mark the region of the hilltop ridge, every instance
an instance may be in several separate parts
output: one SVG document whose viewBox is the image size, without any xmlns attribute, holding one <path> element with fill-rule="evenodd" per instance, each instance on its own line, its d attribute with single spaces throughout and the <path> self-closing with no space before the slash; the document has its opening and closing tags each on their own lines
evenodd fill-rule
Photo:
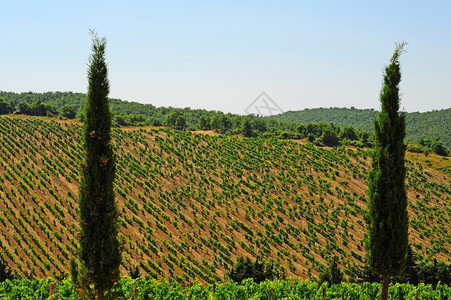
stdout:
<svg viewBox="0 0 451 300">
<path fill-rule="evenodd" d="M 351 126 L 358 130 L 373 131 L 372 119 L 377 115 L 377 110 L 367 109 L 352 108 L 318 108 L 295 111 L 289 111 L 281 114 L 259 119 L 265 121 L 266 131 L 272 133 L 282 131 L 295 132 L 298 124 L 316 123 L 320 122 L 333 123 L 340 127 Z M 110 98 L 110 105 L 113 116 L 113 122 L 117 125 L 160 125 L 164 124 L 169 114 L 175 110 L 180 110 L 186 120 L 186 128 L 194 129 L 200 129 L 202 117 L 208 120 L 219 115 L 227 115 L 232 123 L 240 123 L 235 119 L 237 115 L 201 109 L 162 107 Z M 440 139 L 446 148 L 451 149 L 451 108 L 433 111 L 406 113 L 406 141 L 417 142 L 421 139 Z M 38 93 L 28 92 L 20 93 L 4 92 L 0 91 L 0 98 L 5 98 L 12 103 L 16 110 L 20 112 L 19 103 L 25 103 L 29 106 L 38 101 L 49 105 L 54 108 L 50 114 L 62 114 L 64 107 L 72 109 L 71 115 L 80 117 L 86 97 L 84 93 L 62 92 L 54 92 Z M 240 127 L 240 124 L 231 124 L 232 127 Z"/>
<path fill-rule="evenodd" d="M 321 108 L 307 109 L 296 111 L 290 111 L 269 117 L 269 119 L 275 120 L 283 122 L 300 123 L 304 124 L 322 122 L 333 123 L 339 127 L 351 126 L 356 129 L 368 131 L 373 131 L 373 124 L 372 120 L 378 115 L 378 111 L 373 109 L 340 108 L 333 107 L 329 108 Z M 421 139 L 432 139 L 437 138 L 441 140 L 447 148 L 451 148 L 451 108 L 424 112 L 416 112 L 406 113 L 406 140 L 412 142 L 416 142 Z"/>
</svg>

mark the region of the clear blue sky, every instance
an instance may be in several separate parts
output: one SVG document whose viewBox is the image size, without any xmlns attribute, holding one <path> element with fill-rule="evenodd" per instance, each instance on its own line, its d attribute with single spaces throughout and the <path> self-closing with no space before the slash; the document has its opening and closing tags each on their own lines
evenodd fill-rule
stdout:
<svg viewBox="0 0 451 300">
<path fill-rule="evenodd" d="M 91 43 L 89 32 L 90 27 L 107 38 L 107 56 L 111 86 L 110 97 L 162 106 L 201 108 L 244 114 L 244 109 L 264 90 L 283 111 L 322 107 L 351 107 L 380 109 L 379 94 L 384 66 L 388 63 L 397 42 L 408 41 L 407 53 L 400 58 L 403 74 L 401 85 L 403 110 L 410 112 L 449 108 L 451 101 L 451 1 L 232 1 L 44 1 L 0 1 L 0 90 L 18 92 L 70 91 L 87 92 L 86 72 Z"/>
</svg>

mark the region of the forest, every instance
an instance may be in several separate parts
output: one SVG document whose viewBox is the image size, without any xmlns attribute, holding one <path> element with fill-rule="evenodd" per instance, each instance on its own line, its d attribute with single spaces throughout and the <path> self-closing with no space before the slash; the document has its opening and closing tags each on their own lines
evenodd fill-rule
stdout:
<svg viewBox="0 0 451 300">
<path fill-rule="evenodd" d="M 307 109 L 300 111 L 291 111 L 269 117 L 271 119 L 285 122 L 309 124 L 310 123 L 317 123 L 323 121 L 334 124 L 341 127 L 350 126 L 358 130 L 373 131 L 372 120 L 378 115 L 378 111 L 370 109 L 357 109 L 353 107 L 349 108 L 337 108 L 325 108 Z M 445 147 L 451 148 L 451 108 L 448 109 L 436 110 L 428 112 L 418 112 L 406 113 L 406 140 L 410 142 L 418 142 L 422 139 L 438 139 L 442 141 Z"/>
</svg>

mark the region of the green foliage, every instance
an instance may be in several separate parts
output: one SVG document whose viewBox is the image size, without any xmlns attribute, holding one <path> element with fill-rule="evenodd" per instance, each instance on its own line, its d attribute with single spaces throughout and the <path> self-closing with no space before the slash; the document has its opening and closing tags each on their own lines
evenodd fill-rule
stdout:
<svg viewBox="0 0 451 300">
<path fill-rule="evenodd" d="M 424 258 L 417 262 L 417 258 L 415 253 L 409 245 L 407 253 L 406 262 L 406 266 L 401 275 L 394 278 L 395 282 L 405 283 L 409 283 L 415 285 L 419 283 L 430 284 L 435 286 L 439 281 L 443 284 L 450 285 L 451 283 L 451 264 L 447 264 L 441 260 L 426 258 Z"/>
<path fill-rule="evenodd" d="M 372 269 L 368 260 L 366 260 L 364 264 L 362 269 L 357 271 L 353 278 L 354 280 L 352 281 L 358 281 L 371 283 L 380 282 L 380 277 L 374 273 Z"/>
<path fill-rule="evenodd" d="M 202 115 L 201 114 L 199 121 L 199 129 L 204 130 L 209 130 L 211 129 L 210 122 L 210 118 L 206 116 Z"/>
<path fill-rule="evenodd" d="M 377 116 L 377 111 L 370 109 L 357 109 L 353 108 L 322 108 L 306 109 L 298 111 L 289 111 L 282 114 L 269 117 L 269 118 L 284 122 L 290 122 L 298 124 L 304 124 L 324 122 L 329 123 L 333 123 L 341 127 L 351 126 L 352 128 L 368 131 L 374 130 L 371 125 L 371 120 Z"/>
<path fill-rule="evenodd" d="M 8 279 L 10 280 L 15 278 L 15 274 L 14 273 L 10 268 L 6 262 L 2 259 L 0 259 L 0 282 L 3 282 Z"/>
<path fill-rule="evenodd" d="M 263 133 L 267 136 L 283 138 L 306 138 L 308 134 L 304 136 L 297 135 L 296 127 L 300 124 L 317 123 L 322 122 L 335 124 L 341 128 L 350 127 L 354 128 L 360 142 L 354 140 L 357 146 L 370 146 L 358 133 L 359 131 L 366 132 L 372 130 L 371 121 L 378 113 L 373 110 L 367 110 L 339 108 L 318 108 L 286 113 L 266 118 L 252 118 L 265 126 L 263 130 L 259 125 L 254 125 L 253 136 Z M 181 110 L 186 120 L 186 128 L 207 130 L 211 130 L 211 118 L 224 114 L 220 112 L 186 108 L 182 109 L 161 107 L 156 107 L 152 105 L 126 101 L 110 98 L 109 100 L 115 126 L 131 126 L 148 125 L 161 126 L 167 118 L 168 114 L 175 110 Z M 0 96 L 8 100 L 18 113 L 31 114 L 30 106 L 35 102 L 40 101 L 56 109 L 50 112 L 68 118 L 74 114 L 62 110 L 63 106 L 70 105 L 75 111 L 77 117 L 81 118 L 84 106 L 86 95 L 81 93 L 63 92 L 52 92 L 40 93 L 26 92 L 21 94 L 0 91 Z M 406 140 L 411 142 L 423 139 L 430 139 L 439 138 L 446 149 L 451 147 L 450 109 L 421 113 L 406 113 Z M 237 133 L 243 133 L 241 127 L 246 117 L 228 114 L 229 118 L 237 120 L 226 132 Z M 340 141 L 344 140 L 346 144 L 353 139 L 345 136 L 339 136 Z M 321 143 L 320 138 L 317 143 Z"/>
<path fill-rule="evenodd" d="M 356 130 L 372 131 L 372 121 L 379 113 L 372 109 L 356 109 L 352 107 L 350 108 L 324 108 L 306 109 L 299 111 L 290 111 L 282 114 L 269 117 L 269 119 L 284 122 L 290 122 L 296 124 L 303 124 L 323 122 L 329 123 L 333 123 L 343 128 L 347 126 L 351 126 Z M 421 139 L 430 139 L 439 138 L 447 149 L 451 148 L 451 108 L 436 110 L 428 112 L 418 112 L 406 113 L 406 141 L 417 141 Z"/>
<path fill-rule="evenodd" d="M 339 136 L 339 137 L 341 140 L 346 139 L 353 141 L 358 139 L 358 137 L 353 127 L 351 126 L 345 126 L 345 127 L 341 129 Z"/>
<path fill-rule="evenodd" d="M 58 114 L 57 109 L 56 107 L 50 104 L 42 103 L 41 100 L 38 100 L 34 102 L 30 104 L 29 104 L 25 102 L 20 102 L 17 107 L 17 113 L 22 114 L 37 116 L 48 116 L 50 117 L 55 116 Z"/>
<path fill-rule="evenodd" d="M 447 264 L 443 261 L 439 261 L 436 259 L 430 260 L 432 259 L 423 259 L 417 263 L 418 276 L 418 281 L 425 283 L 435 285 L 439 282 L 443 283 L 441 284 L 451 285 L 451 264 Z"/>
<path fill-rule="evenodd" d="M 418 143 L 412 143 L 408 145 L 407 150 L 407 151 L 415 153 L 423 153 L 427 155 L 431 152 L 441 156 L 447 156 L 449 155 L 449 151 L 448 151 L 440 140 L 436 139 L 430 140 L 432 139 L 420 139 Z"/>
<path fill-rule="evenodd" d="M 231 281 L 223 283 L 204 285 L 198 282 L 188 286 L 175 282 L 148 280 L 133 280 L 129 278 L 123 278 L 120 282 L 120 292 L 117 299 L 134 299 L 135 288 L 138 292 L 138 299 L 160 299 L 164 300 L 185 299 L 199 300 L 210 299 L 223 300 L 227 299 L 242 300 L 257 299 L 266 300 L 272 295 L 272 299 L 290 299 L 294 300 L 313 299 L 321 299 L 324 287 L 326 290 L 326 299 L 342 299 L 342 295 L 347 299 L 359 300 L 370 299 L 377 299 L 380 295 L 380 284 L 376 283 L 351 284 L 345 283 L 333 285 L 323 285 L 319 286 L 313 282 L 297 280 L 278 280 L 262 282 L 258 284 L 251 280 L 245 280 L 241 285 Z M 30 280 L 8 280 L 0 284 L 0 299 L 21 300 L 50 299 L 50 284 L 54 283 L 55 289 L 54 300 L 74 300 L 79 299 L 76 295 L 74 288 L 69 279 L 58 283 L 51 279 L 34 279 Z M 422 299 L 447 300 L 451 292 L 451 287 L 441 284 L 436 286 L 421 284 L 417 286 L 406 284 L 391 284 L 388 292 L 390 299 L 416 299 L 417 292 Z"/>
<path fill-rule="evenodd" d="M 328 126 L 324 131 L 322 135 L 322 143 L 327 146 L 332 147 L 338 146 L 339 144 L 339 140 L 337 136 L 337 130 L 331 126 Z"/>
<path fill-rule="evenodd" d="M 401 275 L 400 275 L 394 279 L 396 282 L 409 283 L 415 285 L 419 284 L 418 268 L 417 266 L 415 254 L 412 249 L 411 245 L 409 245 L 407 251 L 407 253 L 405 267 Z M 431 282 L 426 282 L 429 283 Z"/>
<path fill-rule="evenodd" d="M 61 109 L 61 116 L 69 119 L 73 119 L 75 118 L 77 113 L 73 105 L 69 104 L 65 104 Z"/>
<path fill-rule="evenodd" d="M 418 144 L 410 144 L 406 146 L 406 151 L 414 153 L 423 153 L 428 154 L 430 151 L 430 149 L 424 147 Z"/>
<path fill-rule="evenodd" d="M 29 104 L 25 102 L 20 102 L 17 106 L 17 113 L 20 114 L 31 115 L 31 109 Z"/>
<path fill-rule="evenodd" d="M 404 43 L 397 47 L 389 65 L 385 68 L 384 85 L 381 92 L 380 98 L 382 109 L 378 119 L 374 120 L 375 134 L 375 147 L 373 155 L 372 168 L 369 175 L 369 185 L 368 189 L 369 199 L 368 205 L 369 211 L 369 241 L 368 250 L 370 257 L 370 264 L 375 273 L 382 275 L 384 279 L 383 295 L 381 299 L 386 299 L 386 291 L 389 277 L 400 274 L 404 267 L 408 243 L 408 229 L 407 198 L 405 184 L 406 171 L 404 162 L 405 150 L 404 140 L 405 134 L 405 116 L 398 112 L 400 104 L 399 93 L 399 85 L 401 78 L 400 66 L 398 59 L 403 50 Z"/>
<path fill-rule="evenodd" d="M 255 117 L 253 116 L 248 116 L 241 118 L 241 124 L 240 133 L 241 133 L 246 137 L 257 137 L 261 135 L 266 132 L 267 132 L 268 128 L 267 127 L 267 123 L 264 119 Z"/>
<path fill-rule="evenodd" d="M 129 272 L 130 278 L 135 279 L 137 279 L 141 277 L 141 274 L 139 265 L 135 265 L 134 267 L 133 265 Z"/>
<path fill-rule="evenodd" d="M 437 155 L 444 156 L 448 156 L 449 154 L 449 153 L 446 148 L 445 148 L 441 142 L 442 141 L 438 141 L 440 142 L 434 143 L 431 145 L 433 152 L 437 154 Z"/>
<path fill-rule="evenodd" d="M 179 130 L 185 130 L 186 126 L 186 120 L 181 110 L 173 110 L 167 116 L 165 124 L 170 127 Z"/>
<path fill-rule="evenodd" d="M 350 144 L 358 146 L 368 146 L 368 133 L 366 136 L 362 134 L 361 140 L 357 135 L 353 128 L 349 126 L 343 129 L 341 129 L 337 126 L 332 123 L 328 124 L 324 122 L 320 122 L 318 123 L 308 123 L 307 125 L 301 124 L 297 125 L 297 130 L 302 138 L 306 137 L 309 142 L 312 142 L 319 146 L 324 146 L 335 147 L 341 144 Z"/>
<path fill-rule="evenodd" d="M 253 137 L 255 136 L 253 130 L 250 119 L 246 119 L 242 122 L 242 126 L 241 130 L 242 134 L 246 137 Z"/>
<path fill-rule="evenodd" d="M 3 97 L 0 97 L 0 115 L 7 114 L 11 114 L 14 110 L 12 103 L 7 99 Z"/>
<path fill-rule="evenodd" d="M 31 105 L 32 103 L 40 101 L 40 102 L 45 103 L 57 108 L 59 110 L 66 105 L 72 105 L 77 113 L 81 113 L 86 99 L 86 94 L 69 92 L 48 92 L 42 93 L 26 92 L 20 93 L 4 92 L 0 91 L 0 96 L 5 98 L 12 102 L 13 107 L 19 110 L 17 106 L 20 103 Z"/>
<path fill-rule="evenodd" d="M 75 290 L 69 280 L 65 280 L 60 283 L 56 283 L 54 279 L 18 279 L 14 280 L 8 280 L 0 284 L 0 295 L 1 299 L 18 300 L 50 299 L 50 284 L 55 283 L 55 290 L 54 299 L 57 300 L 63 299 L 72 300 L 80 299 L 76 295 Z"/>
<path fill-rule="evenodd" d="M 443 142 L 443 146 L 450 150 L 451 146 L 451 108 L 440 110 L 432 110 L 434 111 L 419 113 L 421 112 L 408 113 L 406 116 L 406 141 L 419 141 L 422 139 L 438 139 Z"/>
<path fill-rule="evenodd" d="M 343 274 L 341 270 L 339 268 L 337 264 L 338 257 L 334 256 L 329 262 L 329 264 L 325 271 L 321 272 L 319 277 L 319 281 L 322 285 L 323 282 L 327 282 L 330 284 L 340 284 L 343 280 Z"/>
<path fill-rule="evenodd" d="M 79 271 L 78 269 L 79 267 L 75 258 L 71 257 L 70 262 L 70 278 L 74 284 L 75 282 L 76 286 L 78 284 L 79 276 Z"/>
<path fill-rule="evenodd" d="M 235 282 L 240 283 L 245 279 L 252 278 L 254 282 L 258 283 L 262 282 L 266 280 L 272 280 L 279 277 L 275 269 L 273 264 L 266 263 L 262 262 L 261 263 L 257 260 L 253 262 L 248 258 L 239 257 L 236 264 L 228 273 L 228 277 Z"/>
<path fill-rule="evenodd" d="M 118 236 L 119 227 L 118 220 L 118 214 L 113 187 L 115 175 L 115 159 L 110 137 L 111 119 L 108 101 L 109 86 L 105 56 L 106 40 L 93 33 L 92 52 L 88 74 L 89 85 L 86 109 L 86 119 L 83 130 L 84 147 L 86 152 L 86 156 L 80 184 L 80 225 L 81 231 L 79 257 L 81 264 L 79 272 L 81 279 L 78 283 L 83 290 L 89 289 L 93 283 L 98 299 L 104 299 L 104 294 L 112 288 L 114 284 L 119 278 L 119 267 L 121 260 Z"/>
<path fill-rule="evenodd" d="M 228 133 L 231 129 L 232 131 L 233 126 L 231 118 L 229 115 L 219 114 L 211 118 L 210 124 L 211 128 L 219 133 Z"/>
<path fill-rule="evenodd" d="M 134 114 L 124 115 L 116 113 L 113 115 L 112 122 L 113 126 L 117 127 L 122 126 L 143 126 L 151 124 L 155 126 L 159 126 L 163 125 L 160 120 L 156 119 L 154 119 L 151 123 L 144 115 L 140 114 Z"/>
</svg>

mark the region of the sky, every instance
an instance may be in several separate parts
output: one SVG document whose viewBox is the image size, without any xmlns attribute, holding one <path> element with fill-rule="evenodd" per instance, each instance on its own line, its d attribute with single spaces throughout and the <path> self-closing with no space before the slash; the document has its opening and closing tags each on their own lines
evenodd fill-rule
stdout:
<svg viewBox="0 0 451 300">
<path fill-rule="evenodd" d="M 403 78 L 400 85 L 402 110 L 408 112 L 437 110 L 451 107 L 451 1 L 401 1 L 397 0 L 359 1 L 244 1 L 186 1 L 94 1 L 74 0 L 58 1 L 0 1 L 0 90 L 15 92 L 73 91 L 87 93 L 87 65 L 91 49 L 90 28 L 107 39 L 106 57 L 109 69 L 110 97 L 162 106 L 199 108 L 247 115 L 253 107 L 267 105 L 276 108 L 267 114 L 321 107 L 349 107 L 380 110 L 379 95 L 382 85 L 384 68 L 389 62 L 397 42 L 407 41 L 406 53 L 400 57 Z"/>
</svg>

